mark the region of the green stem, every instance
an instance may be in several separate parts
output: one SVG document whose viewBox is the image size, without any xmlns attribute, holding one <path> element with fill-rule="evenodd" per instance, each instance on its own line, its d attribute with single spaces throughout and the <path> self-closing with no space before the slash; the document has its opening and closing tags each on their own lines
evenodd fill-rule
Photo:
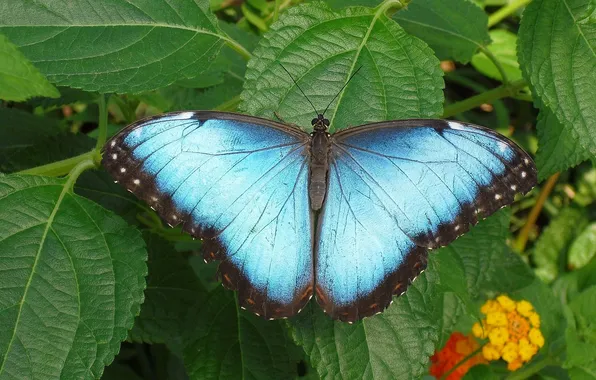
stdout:
<svg viewBox="0 0 596 380">
<path fill-rule="evenodd" d="M 477 107 L 485 103 L 490 103 L 498 99 L 514 95 L 521 89 L 527 86 L 527 81 L 521 79 L 508 83 L 510 84 L 500 86 L 496 88 L 445 107 L 443 115 L 444 119 Z"/>
<path fill-rule="evenodd" d="M 393 13 L 407 6 L 411 1 L 412 0 L 385 0 L 385 1 L 378 6 L 377 6 L 376 10 L 381 12 L 383 14 L 387 14 L 388 17 L 391 17 L 392 13 Z M 391 10 L 393 12 L 388 12 Z M 377 13 L 376 11 L 375 14 Z"/>
<path fill-rule="evenodd" d="M 63 176 L 69 173 L 83 161 L 90 160 L 98 165 L 100 158 L 98 155 L 98 151 L 94 149 L 92 151 L 73 157 L 63 160 L 40 166 L 28 169 L 18 172 L 18 174 L 40 175 L 49 176 Z"/>
<path fill-rule="evenodd" d="M 272 22 L 276 22 L 278 19 L 280 7 L 280 1 L 282 0 L 275 0 L 275 5 L 273 14 L 273 18 Z"/>
<path fill-rule="evenodd" d="M 96 167 L 95 163 L 93 159 L 89 158 L 82 161 L 77 164 L 68 175 L 66 184 L 65 185 L 69 191 L 72 191 L 75 183 L 79 176 L 85 171 Z"/>
<path fill-rule="evenodd" d="M 530 3 L 531 0 L 513 0 L 508 4 L 504 6 L 489 16 L 488 23 L 488 27 L 490 28 L 509 16 L 520 8 Z"/>
<path fill-rule="evenodd" d="M 108 115 L 106 102 L 105 95 L 101 94 L 99 97 L 98 106 L 99 104 L 99 122 L 98 131 L 99 129 L 98 137 L 96 145 L 96 150 L 101 150 L 107 139 L 107 133 Z"/>
<path fill-rule="evenodd" d="M 507 75 L 503 67 L 500 62 L 497 58 L 488 48 L 483 46 L 479 46 L 479 50 L 483 52 L 483 53 L 495 66 L 501 75 L 503 84 L 507 85 L 509 83 Z"/>
<path fill-rule="evenodd" d="M 250 52 L 238 42 L 234 40 L 226 34 L 223 34 L 219 36 L 225 41 L 228 46 L 239 54 L 246 60 L 250 60 L 252 56 Z"/>
</svg>

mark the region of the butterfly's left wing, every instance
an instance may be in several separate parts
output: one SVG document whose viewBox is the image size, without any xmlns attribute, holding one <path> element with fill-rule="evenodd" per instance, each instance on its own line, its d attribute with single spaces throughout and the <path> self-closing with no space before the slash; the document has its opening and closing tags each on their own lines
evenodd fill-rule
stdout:
<svg viewBox="0 0 596 380">
<path fill-rule="evenodd" d="M 297 313 L 312 296 L 312 224 L 307 192 L 308 170 L 308 134 L 296 128 L 267 120 L 231 113 L 199 111 L 168 114 L 140 121 L 126 128 L 107 143 L 103 157 L 103 164 L 110 174 L 124 186 L 155 209 L 171 225 L 182 224 L 185 231 L 198 238 L 204 238 L 203 247 L 205 260 L 221 260 L 219 271 L 223 284 L 238 292 L 239 304 L 267 318 L 286 317 Z"/>
<path fill-rule="evenodd" d="M 315 250 L 315 276 L 317 300 L 328 314 L 341 320 L 352 321 L 380 312 L 390 304 L 393 294 L 401 294 L 409 284 L 426 266 L 427 250 L 448 244 L 483 218 L 512 202 L 516 193 L 529 191 L 536 184 L 536 171 L 531 158 L 511 141 L 489 129 L 457 122 L 440 120 L 407 120 L 381 123 L 344 130 L 332 136 L 327 197 L 319 220 Z"/>
</svg>

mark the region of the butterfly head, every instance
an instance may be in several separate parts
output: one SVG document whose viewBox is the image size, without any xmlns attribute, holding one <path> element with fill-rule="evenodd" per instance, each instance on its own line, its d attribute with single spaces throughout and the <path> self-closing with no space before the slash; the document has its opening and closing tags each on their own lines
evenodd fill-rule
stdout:
<svg viewBox="0 0 596 380">
<path fill-rule="evenodd" d="M 319 114 L 316 116 L 318 117 L 313 119 L 311 123 L 313 127 L 314 131 L 326 131 L 330 124 L 329 120 L 325 118 L 323 114 Z"/>
</svg>

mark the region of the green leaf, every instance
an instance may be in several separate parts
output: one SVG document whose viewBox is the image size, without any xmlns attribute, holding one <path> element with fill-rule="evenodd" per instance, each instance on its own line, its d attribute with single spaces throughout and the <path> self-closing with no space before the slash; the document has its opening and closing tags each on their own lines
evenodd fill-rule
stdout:
<svg viewBox="0 0 596 380">
<path fill-rule="evenodd" d="M 563 125 L 549 108 L 541 104 L 537 127 L 539 144 L 536 156 L 536 162 L 538 169 L 539 179 L 543 180 L 560 171 L 564 171 L 579 164 L 580 163 L 591 158 L 592 154 L 579 143 L 579 138 L 573 129 Z"/>
<path fill-rule="evenodd" d="M 214 16 L 209 10 L 209 2 L 205 0 L 174 2 L 159 0 L 149 2 L 140 0 L 103 2 L 98 9 L 93 1 L 74 0 L 66 7 L 62 1 L 51 0 L 43 3 L 29 2 L 16 6 L 7 2 L 0 2 L 0 31 L 8 36 L 21 50 L 24 54 L 51 81 L 59 85 L 74 87 L 90 91 L 128 93 L 136 93 L 165 86 L 178 80 L 195 77 L 208 68 L 224 41 Z"/>
<path fill-rule="evenodd" d="M 11 108 L 0 108 L 0 171 L 8 171 L 9 161 L 14 153 L 25 148 L 31 147 L 42 142 L 53 136 L 60 134 L 62 130 L 59 126 L 58 120 L 50 118 L 36 116 L 20 110 Z"/>
<path fill-rule="evenodd" d="M 200 307 L 189 314 L 187 330 L 189 336 L 184 351 L 184 359 L 189 377 L 193 379 L 289 379 L 295 377 L 298 359 L 294 356 L 296 348 L 292 342 L 282 321 L 267 321 L 253 314 L 238 308 L 235 295 L 231 291 L 218 287 Z"/>
<path fill-rule="evenodd" d="M 572 269 L 577 269 L 586 265 L 596 254 L 596 222 L 587 226 L 579 235 L 570 247 L 568 255 L 568 266 Z"/>
<path fill-rule="evenodd" d="M 148 250 L 148 263 L 149 273 L 145 295 L 146 299 L 142 306 L 140 315 L 135 319 L 135 324 L 129 335 L 131 339 L 138 342 L 157 343 L 165 343 L 172 352 L 182 353 L 184 337 L 190 333 L 185 330 L 185 321 L 189 311 L 195 309 L 205 301 L 207 293 L 189 264 L 187 255 L 176 252 L 170 243 L 150 233 L 145 233 L 144 237 Z"/>
<path fill-rule="evenodd" d="M 440 59 L 452 59 L 464 63 L 468 63 L 479 47 L 488 45 L 490 41 L 487 24 L 488 18 L 485 12 L 479 7 L 467 0 L 417 0 L 411 2 L 405 11 L 396 13 L 393 17 L 407 32 L 420 38 L 430 45 Z"/>
<path fill-rule="evenodd" d="M 325 0 L 326 4 L 335 9 L 339 9 L 351 6 L 365 6 L 373 8 L 377 6 L 383 2 L 382 0 Z"/>
<path fill-rule="evenodd" d="M 0 377 L 42 379 L 79 378 L 83 379 L 100 378 L 105 366 L 112 361 L 133 322 L 142 302 L 146 271 L 144 243 L 137 230 L 128 227 L 123 220 L 95 204 L 71 192 L 72 180 L 54 179 L 43 176 L 0 176 L 0 264 L 3 273 L 0 296 L 0 323 L 3 327 L 0 332 Z"/>
<path fill-rule="evenodd" d="M 484 292 L 510 292 L 527 286 L 533 279 L 532 274 L 527 265 L 516 255 L 511 252 L 506 242 L 508 235 L 510 216 L 510 210 L 503 210 L 486 219 L 450 245 L 441 249 L 457 257 L 462 263 L 467 281 L 468 291 L 472 298 L 476 298 Z"/>
<path fill-rule="evenodd" d="M 362 320 L 352 325 L 334 321 L 324 314 L 314 302 L 291 321 L 294 339 L 301 345 L 322 378 L 332 374 L 346 379 L 367 378 L 418 378 L 425 372 L 430 356 L 452 331 L 459 317 L 463 312 L 464 303 L 469 301 L 469 293 L 475 294 L 491 285 L 510 290 L 522 288 L 534 280 L 525 264 L 518 259 L 514 267 L 520 274 L 513 273 L 514 286 L 505 287 L 494 278 L 503 277 L 503 262 L 509 261 L 505 240 L 508 232 L 507 228 L 510 213 L 502 211 L 484 221 L 449 246 L 430 254 L 428 268 L 410 286 L 405 294 L 395 299 L 393 304 L 382 314 Z"/>
<path fill-rule="evenodd" d="M 377 121 L 421 117 L 437 117 L 442 113 L 443 89 L 442 71 L 431 50 L 421 41 L 405 33 L 403 29 L 383 14 L 383 9 L 350 8 L 335 12 L 323 3 L 317 2 L 302 5 L 289 9 L 261 40 L 248 65 L 242 99 L 242 109 L 250 114 L 272 119 L 276 111 L 287 121 L 307 127 L 314 114 L 313 109 L 281 65 L 285 66 L 319 111 L 323 111 L 354 72 L 361 67 L 359 72 L 331 105 L 326 115 L 331 122 L 331 130 Z"/>
<path fill-rule="evenodd" d="M 592 286 L 583 292 L 568 305 L 572 314 L 568 319 L 567 338 L 567 352 L 566 359 L 564 366 L 569 368 L 569 373 L 575 378 L 588 378 L 596 376 L 596 286 Z"/>
<path fill-rule="evenodd" d="M 50 137 L 45 140 L 37 142 L 33 145 L 16 150 L 0 164 L 0 170 L 7 173 L 14 172 L 73 157 L 89 151 L 95 146 L 95 140 L 85 135 L 68 133 Z"/>
<path fill-rule="evenodd" d="M 97 170 L 95 171 L 85 171 L 78 179 L 74 189 L 76 193 L 89 199 L 99 204 L 105 208 L 117 214 L 124 219 L 130 225 L 138 224 L 137 215 L 145 206 L 133 195 L 121 186 L 114 182 L 113 178 L 103 170 Z"/>
<path fill-rule="evenodd" d="M 589 0 L 534 0 L 526 8 L 523 15 L 519 32 L 519 60 L 524 76 L 530 83 L 534 93 L 539 97 L 542 103 L 551 110 L 564 128 L 572 130 L 580 145 L 587 151 L 596 154 L 596 109 L 592 106 L 596 100 L 596 58 L 596 23 L 594 23 L 594 2 Z M 560 128 L 546 133 L 559 134 Z M 572 166 L 574 162 L 569 162 L 567 166 Z"/>
<path fill-rule="evenodd" d="M 509 81 L 522 79 L 522 75 L 517 58 L 517 35 L 506 30 L 501 29 L 493 30 L 489 33 L 492 43 L 486 47 L 500 63 L 506 74 Z M 502 81 L 501 74 L 493 62 L 483 53 L 481 52 L 474 55 L 471 62 L 474 67 L 480 72 L 489 77 L 497 80 Z"/>
<path fill-rule="evenodd" d="M 46 79 L 25 57 L 16 46 L 11 43 L 6 37 L 0 34 L 0 99 L 12 101 L 23 101 L 33 96 L 58 97 L 61 95 L 56 88 L 49 83 Z"/>
<path fill-rule="evenodd" d="M 93 92 L 89 92 L 68 87 L 58 87 L 60 94 L 60 98 L 33 98 L 26 103 L 33 107 L 37 107 L 39 106 L 47 109 L 55 107 L 59 107 L 76 103 L 88 104 L 97 101 L 99 94 Z"/>
<path fill-rule="evenodd" d="M 565 255 L 570 244 L 589 222 L 586 214 L 582 210 L 574 208 L 564 208 L 549 224 L 544 230 L 537 241 L 532 252 L 532 259 L 536 267 L 535 271 L 537 276 L 546 282 L 551 282 L 556 278 L 561 268 L 561 256 L 565 261 Z"/>
<path fill-rule="evenodd" d="M 291 321 L 295 341 L 302 346 L 321 378 L 334 377 L 345 379 L 375 379 L 379 378 L 402 379 L 419 378 L 425 371 L 430 358 L 441 335 L 440 326 L 436 323 L 443 318 L 443 295 L 439 284 L 440 280 L 436 268 L 436 255 L 431 255 L 428 269 L 411 284 L 404 295 L 396 298 L 392 306 L 379 315 L 350 324 L 332 320 L 313 302 Z"/>
</svg>

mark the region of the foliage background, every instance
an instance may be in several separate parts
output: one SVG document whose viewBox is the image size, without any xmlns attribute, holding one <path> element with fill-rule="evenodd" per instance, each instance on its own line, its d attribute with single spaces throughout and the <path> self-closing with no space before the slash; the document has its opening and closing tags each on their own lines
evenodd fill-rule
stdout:
<svg viewBox="0 0 596 380">
<path fill-rule="evenodd" d="M 0 379 L 51 379 L 55 378 L 154 379 L 416 378 L 427 374 L 430 355 L 444 344 L 452 331 L 468 331 L 478 317 L 478 304 L 501 292 L 532 301 L 542 318 L 546 345 L 530 364 L 511 374 L 495 363 L 482 369 L 483 377 L 596 378 L 596 282 L 595 171 L 590 163 L 596 151 L 596 2 L 592 0 L 332 0 L 322 1 L 278 0 L 184 0 L 22 1 L 0 1 L 0 172 L 0 287 Z M 384 313 L 352 325 L 329 320 L 314 303 L 290 321 L 265 321 L 239 309 L 233 294 L 217 285 L 213 276 L 215 267 L 199 260 L 200 244 L 165 226 L 153 212 L 113 182 L 100 167 L 100 150 L 107 137 L 138 118 L 168 111 L 194 109 L 237 111 L 270 118 L 278 111 L 287 121 L 307 127 L 313 109 L 278 64 L 283 63 L 318 108 L 324 108 L 356 68 L 364 67 L 328 111 L 333 129 L 387 119 L 450 117 L 492 127 L 534 153 L 542 183 L 524 199 L 484 221 L 456 242 L 432 254 L 428 270 Z"/>
</svg>

